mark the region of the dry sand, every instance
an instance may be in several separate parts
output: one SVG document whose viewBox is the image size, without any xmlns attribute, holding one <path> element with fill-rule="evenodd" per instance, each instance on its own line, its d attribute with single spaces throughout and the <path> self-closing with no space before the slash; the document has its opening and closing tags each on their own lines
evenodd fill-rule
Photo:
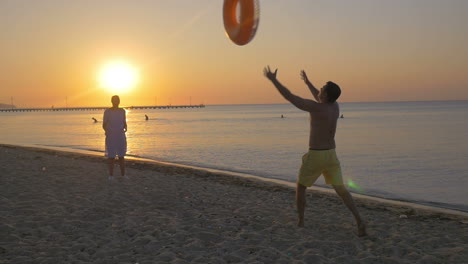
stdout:
<svg viewBox="0 0 468 264">
<path fill-rule="evenodd" d="M 0 263 L 241 263 L 468 263 L 467 215 L 457 216 L 391 205 L 363 199 L 356 199 L 359 210 L 368 222 L 368 237 L 360 238 L 355 235 L 356 228 L 350 213 L 335 195 L 312 191 L 308 191 L 305 228 L 297 228 L 293 189 L 281 185 L 188 169 L 133 161 L 127 163 L 129 180 L 118 178 L 112 182 L 107 181 L 106 163 L 103 157 L 49 150 L 0 145 Z"/>
</svg>

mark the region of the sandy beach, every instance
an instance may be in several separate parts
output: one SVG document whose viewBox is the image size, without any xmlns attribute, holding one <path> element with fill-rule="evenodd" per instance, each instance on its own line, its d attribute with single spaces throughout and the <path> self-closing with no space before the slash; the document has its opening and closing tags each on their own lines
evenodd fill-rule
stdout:
<svg viewBox="0 0 468 264">
<path fill-rule="evenodd" d="M 113 182 L 107 181 L 107 169 L 104 157 L 35 148 L 0 145 L 0 263 L 251 263 L 468 263 L 468 220 L 466 216 L 393 205 L 356 197 L 357 206 L 368 224 L 368 237 L 356 237 L 356 228 L 351 215 L 336 195 L 308 190 L 305 228 L 297 228 L 293 188 L 272 183 L 223 175 L 190 169 L 128 160 L 127 165 L 129 180 L 118 177 Z"/>
</svg>

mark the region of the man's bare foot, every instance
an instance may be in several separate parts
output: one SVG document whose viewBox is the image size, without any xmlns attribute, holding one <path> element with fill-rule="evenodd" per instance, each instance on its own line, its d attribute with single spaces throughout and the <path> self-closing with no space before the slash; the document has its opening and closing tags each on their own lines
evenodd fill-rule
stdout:
<svg viewBox="0 0 468 264">
<path fill-rule="evenodd" d="M 358 236 L 360 237 L 367 236 L 366 227 L 365 223 L 360 223 L 358 226 Z"/>
</svg>

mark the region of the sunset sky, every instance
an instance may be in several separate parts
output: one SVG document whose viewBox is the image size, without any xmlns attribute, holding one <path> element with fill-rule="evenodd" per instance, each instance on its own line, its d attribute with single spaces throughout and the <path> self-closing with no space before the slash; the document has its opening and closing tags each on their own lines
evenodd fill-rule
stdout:
<svg viewBox="0 0 468 264">
<path fill-rule="evenodd" d="M 468 0 L 260 0 L 260 24 L 255 38 L 246 46 L 237 46 L 226 37 L 222 15 L 223 0 L 76 0 L 0 0 L 0 103 L 13 103 L 19 107 L 105 106 L 110 104 L 110 96 L 117 92 L 100 87 L 99 74 L 105 64 L 116 60 L 125 61 L 139 72 L 139 83 L 128 92 L 120 93 L 122 105 L 229 104 L 285 103 L 285 101 L 263 75 L 263 67 L 267 65 L 278 69 L 278 79 L 294 93 L 306 97 L 310 95 L 299 74 L 303 68 L 313 83 L 320 88 L 328 79 L 338 83 L 343 91 L 340 102 L 448 100 L 468 100 Z"/>
</svg>

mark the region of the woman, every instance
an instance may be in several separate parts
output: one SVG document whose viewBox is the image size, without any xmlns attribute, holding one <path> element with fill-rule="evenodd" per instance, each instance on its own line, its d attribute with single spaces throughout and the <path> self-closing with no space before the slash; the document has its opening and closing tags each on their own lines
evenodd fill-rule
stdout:
<svg viewBox="0 0 468 264">
<path fill-rule="evenodd" d="M 119 96 L 115 95 L 110 98 L 113 106 L 110 108 L 105 110 L 103 118 L 103 128 L 105 131 L 106 138 L 105 143 L 105 154 L 108 158 L 109 174 L 109 180 L 113 180 L 114 178 L 113 174 L 115 157 L 118 155 L 121 174 L 121 176 L 127 179 L 129 178 L 125 174 L 125 161 L 124 157 L 126 153 L 127 149 L 127 145 L 125 132 L 127 131 L 126 114 L 125 110 L 123 108 L 119 108 L 120 100 Z"/>
</svg>

